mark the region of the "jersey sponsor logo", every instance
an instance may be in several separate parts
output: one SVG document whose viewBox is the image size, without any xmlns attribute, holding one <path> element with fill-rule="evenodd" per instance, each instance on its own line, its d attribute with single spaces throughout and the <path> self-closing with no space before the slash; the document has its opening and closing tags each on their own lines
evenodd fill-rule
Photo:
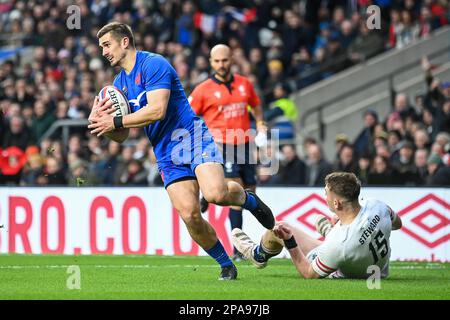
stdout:
<svg viewBox="0 0 450 320">
<path fill-rule="evenodd" d="M 240 92 L 241 96 L 245 96 L 246 94 L 245 87 L 243 85 L 239 85 L 238 90 Z"/>
<path fill-rule="evenodd" d="M 245 116 L 246 114 L 247 103 L 245 102 L 241 102 L 243 103 L 234 103 L 226 105 L 219 105 L 218 110 L 224 114 L 224 118 L 227 119 L 235 118 Z"/>
<path fill-rule="evenodd" d="M 216 91 L 215 90 L 214 95 L 217 99 L 221 99 L 221 95 L 220 91 Z"/>
<path fill-rule="evenodd" d="M 133 99 L 129 100 L 129 103 L 136 107 L 140 107 L 140 101 L 142 97 L 146 92 L 147 91 L 144 91 L 142 92 L 138 95 L 136 99 Z"/>
<path fill-rule="evenodd" d="M 135 83 L 136 85 L 140 85 L 141 81 L 141 73 L 138 73 L 138 74 L 135 79 Z"/>
</svg>

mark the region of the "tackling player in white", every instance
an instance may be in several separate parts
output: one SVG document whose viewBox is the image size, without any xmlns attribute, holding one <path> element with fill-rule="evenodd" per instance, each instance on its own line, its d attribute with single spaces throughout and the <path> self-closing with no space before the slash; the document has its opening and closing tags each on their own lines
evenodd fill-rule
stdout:
<svg viewBox="0 0 450 320">
<path fill-rule="evenodd" d="M 270 258 L 280 253 L 284 243 L 298 272 L 305 278 L 322 278 L 326 277 L 341 278 L 366 278 L 370 275 L 367 270 L 369 266 L 375 265 L 380 268 L 382 277 L 388 276 L 389 260 L 391 251 L 389 239 L 392 230 L 400 229 L 402 225 L 401 219 L 389 206 L 382 202 L 374 199 L 369 199 L 360 204 L 359 197 L 361 187 L 360 180 L 352 173 L 336 172 L 328 175 L 325 179 L 325 189 L 326 199 L 329 209 L 336 214 L 337 218 L 334 222 L 334 226 L 328 230 L 325 240 L 321 241 L 313 238 L 304 232 L 284 222 L 278 222 L 273 230 L 268 230 L 263 236 L 259 245 L 255 244 L 241 229 L 233 229 L 232 234 L 234 244 L 239 251 L 258 268 L 264 268 Z M 320 226 L 324 229 L 323 218 Z"/>
</svg>

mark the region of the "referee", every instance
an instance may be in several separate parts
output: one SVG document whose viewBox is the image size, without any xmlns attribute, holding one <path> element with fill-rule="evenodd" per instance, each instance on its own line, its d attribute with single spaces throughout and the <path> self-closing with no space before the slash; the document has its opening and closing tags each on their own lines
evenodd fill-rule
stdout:
<svg viewBox="0 0 450 320">
<path fill-rule="evenodd" d="M 256 121 L 257 131 L 266 134 L 267 128 L 263 120 L 263 114 L 259 98 L 256 94 L 252 84 L 246 77 L 231 73 L 232 57 L 231 49 L 227 45 L 219 44 L 212 48 L 210 55 L 210 63 L 214 72 L 211 77 L 198 85 L 190 95 L 189 101 L 196 114 L 203 117 L 216 142 L 221 149 L 224 159 L 225 179 L 237 182 L 245 188 L 255 191 L 256 183 L 256 161 L 253 153 L 254 147 L 254 138 L 249 132 L 250 126 L 249 105 Z M 231 206 L 229 214 L 231 229 L 237 228 L 242 229 L 242 207 Z M 241 260 L 243 256 L 234 248 L 233 260 Z M 208 204 L 203 197 L 201 203 L 202 213 L 207 210 Z"/>
</svg>

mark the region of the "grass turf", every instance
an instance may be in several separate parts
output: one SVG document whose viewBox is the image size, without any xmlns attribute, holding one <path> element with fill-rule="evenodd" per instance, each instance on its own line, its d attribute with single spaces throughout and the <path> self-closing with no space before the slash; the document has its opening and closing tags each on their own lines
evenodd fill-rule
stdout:
<svg viewBox="0 0 450 320">
<path fill-rule="evenodd" d="M 352 299 L 450 299 L 450 263 L 418 263 L 396 262 L 391 263 L 390 278 L 381 281 L 381 290 L 368 290 L 365 280 L 307 280 L 299 278 L 290 260 L 286 259 L 272 259 L 266 269 L 257 270 L 247 262 L 237 263 L 239 274 L 237 281 L 217 281 L 220 269 L 216 263 L 208 257 L 123 256 L 50 256 L 28 255 L 0 255 L 0 299 L 187 299 L 213 299 L 217 300 L 238 299 L 262 300 L 267 299 Z M 66 285 L 69 275 L 66 270 L 72 265 L 79 266 L 81 275 L 81 290 L 69 290 Z"/>
</svg>

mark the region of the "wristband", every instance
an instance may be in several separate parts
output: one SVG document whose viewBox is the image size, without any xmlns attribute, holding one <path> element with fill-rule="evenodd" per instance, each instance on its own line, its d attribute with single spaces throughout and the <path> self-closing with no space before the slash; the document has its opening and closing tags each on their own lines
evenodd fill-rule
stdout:
<svg viewBox="0 0 450 320">
<path fill-rule="evenodd" d="M 291 236 L 291 238 L 287 240 L 283 240 L 284 242 L 285 247 L 289 250 L 289 249 L 293 249 L 293 248 L 297 247 L 297 244 L 295 239 L 294 236 Z"/>
<path fill-rule="evenodd" d="M 116 116 L 113 118 L 114 124 L 114 128 L 116 129 L 123 128 L 123 116 Z"/>
</svg>

